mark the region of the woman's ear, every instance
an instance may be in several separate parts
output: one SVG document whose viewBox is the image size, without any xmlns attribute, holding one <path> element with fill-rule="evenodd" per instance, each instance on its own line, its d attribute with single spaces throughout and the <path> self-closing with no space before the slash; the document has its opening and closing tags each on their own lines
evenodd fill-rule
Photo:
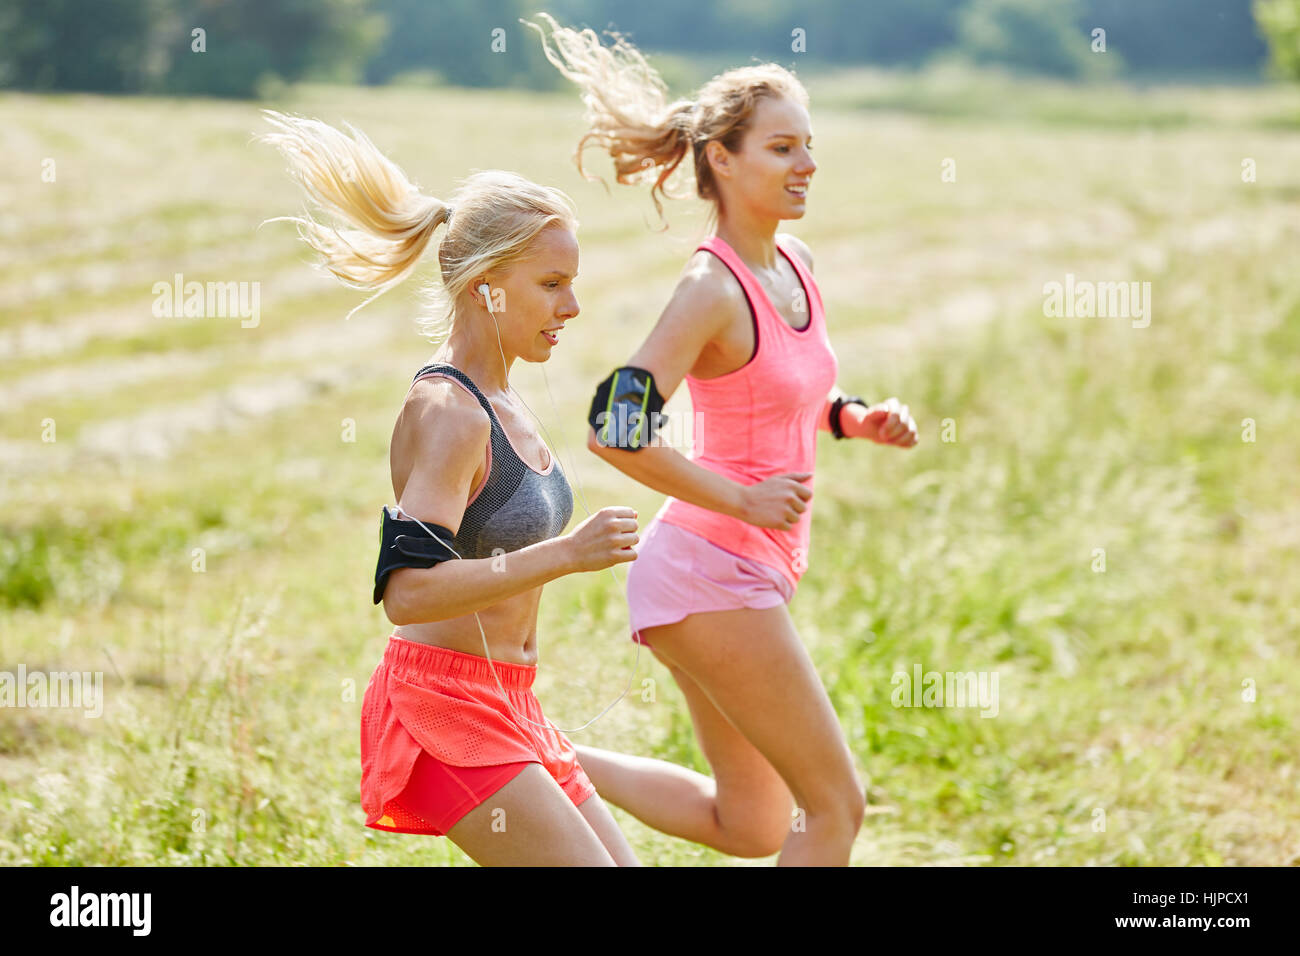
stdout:
<svg viewBox="0 0 1300 956">
<path fill-rule="evenodd" d="M 715 175 L 728 179 L 730 175 L 730 154 L 723 144 L 715 139 L 705 144 L 706 160 Z"/>
</svg>

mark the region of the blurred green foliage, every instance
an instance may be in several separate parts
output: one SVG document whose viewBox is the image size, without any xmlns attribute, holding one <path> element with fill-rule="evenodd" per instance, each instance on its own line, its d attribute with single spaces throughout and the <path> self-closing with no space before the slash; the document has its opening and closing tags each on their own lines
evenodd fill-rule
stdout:
<svg viewBox="0 0 1300 956">
<path fill-rule="evenodd" d="M 536 34 L 517 21 L 533 16 L 540 4 L 523 0 L 446 0 L 434 4 L 424 0 L 377 0 L 375 6 L 387 19 L 391 27 L 382 48 L 364 67 L 367 82 L 382 83 L 431 71 L 455 85 L 478 87 L 526 86 L 532 88 L 559 88 L 563 78 L 546 60 Z"/>
<path fill-rule="evenodd" d="M 4 0 L 0 5 L 0 84 L 39 89 L 92 89 L 110 93 L 137 90 L 148 84 L 150 21 L 161 12 L 161 4 L 148 0 L 103 0 L 92 8 L 75 0 Z"/>
<path fill-rule="evenodd" d="M 697 71 L 677 78 L 692 85 L 726 64 L 770 59 L 811 69 L 860 64 L 919 67 L 938 57 L 1005 66 L 1019 71 L 1069 78 L 1091 78 L 1120 72 L 1151 77 L 1257 76 L 1268 52 L 1260 28 L 1274 40 L 1274 64 L 1293 75 L 1300 70 L 1300 6 L 1296 0 L 1259 0 L 1259 28 L 1247 0 L 951 0 L 726 0 L 708 5 L 692 0 L 662 0 L 650 6 L 603 0 L 212 0 L 0 0 L 0 85 L 27 89 L 255 96 L 282 82 L 301 80 L 439 83 L 473 87 L 557 88 L 562 80 L 543 56 L 536 36 L 519 22 L 545 9 L 563 23 L 625 33 L 641 49 L 692 62 Z M 1093 51 L 1093 30 L 1106 30 L 1106 56 Z"/>
<path fill-rule="evenodd" d="M 230 97 L 253 97 L 270 81 L 312 79 L 348 82 L 359 80 L 364 64 L 377 50 L 388 25 L 384 17 L 373 12 L 371 0 L 95 0 L 0 0 L 0 84 L 28 89 L 201 94 Z"/>
<path fill-rule="evenodd" d="M 1300 0 L 1255 0 L 1254 11 L 1261 30 L 1268 40 L 1271 57 L 1270 65 L 1279 76 L 1300 80 Z"/>
<path fill-rule="evenodd" d="M 1083 42 L 1075 25 L 1079 17 L 1079 0 L 1065 0 L 1047 5 L 1038 0 L 973 0 L 960 12 L 958 32 L 961 51 L 976 63 L 983 65 L 1005 65 L 1031 72 L 1075 77 L 1099 71 L 1102 64 L 1115 64 L 1115 54 L 1094 56 Z"/>
</svg>

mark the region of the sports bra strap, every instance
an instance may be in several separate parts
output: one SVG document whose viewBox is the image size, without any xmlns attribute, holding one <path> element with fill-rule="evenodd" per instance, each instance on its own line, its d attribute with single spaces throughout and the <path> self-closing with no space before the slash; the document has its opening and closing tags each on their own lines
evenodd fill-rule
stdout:
<svg viewBox="0 0 1300 956">
<path fill-rule="evenodd" d="M 499 421 L 491 404 L 468 375 L 449 363 L 435 363 L 424 367 L 417 372 L 412 382 L 411 387 L 424 378 L 437 375 L 451 378 L 472 394 L 489 416 L 494 428 L 501 427 Z"/>
</svg>

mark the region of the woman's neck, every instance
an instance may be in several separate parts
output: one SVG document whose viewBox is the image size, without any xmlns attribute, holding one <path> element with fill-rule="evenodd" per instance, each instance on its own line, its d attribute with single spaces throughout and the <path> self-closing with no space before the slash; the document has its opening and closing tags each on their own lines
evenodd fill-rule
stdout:
<svg viewBox="0 0 1300 956">
<path fill-rule="evenodd" d="M 720 213 L 715 234 L 726 242 L 751 269 L 757 268 L 770 270 L 776 268 L 778 255 L 775 240 L 775 236 L 780 220 L 754 217 L 746 214 L 742 208 L 734 212 Z"/>
<path fill-rule="evenodd" d="M 515 359 L 507 350 L 503 356 L 504 343 L 498 343 L 496 330 L 490 327 L 483 329 L 484 322 L 475 322 L 471 316 L 453 320 L 451 334 L 435 353 L 431 361 L 444 362 L 452 365 L 468 375 L 487 397 L 508 394 L 508 371 Z M 489 315 L 488 324 L 493 320 Z"/>
</svg>

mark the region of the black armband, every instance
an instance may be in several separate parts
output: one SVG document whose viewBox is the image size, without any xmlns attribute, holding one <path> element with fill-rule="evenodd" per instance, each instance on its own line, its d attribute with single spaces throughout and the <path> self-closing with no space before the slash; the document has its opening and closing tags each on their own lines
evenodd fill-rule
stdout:
<svg viewBox="0 0 1300 956">
<path fill-rule="evenodd" d="M 858 396 L 838 396 L 832 403 L 829 415 L 829 425 L 833 435 L 837 439 L 843 439 L 845 435 L 841 426 L 841 413 L 845 404 L 858 404 L 868 408 L 868 403 Z"/>
<path fill-rule="evenodd" d="M 455 536 L 449 529 L 437 524 L 427 523 L 428 532 L 416 520 L 393 518 L 388 508 L 384 506 L 381 520 L 380 549 L 375 575 L 374 604 L 381 603 L 388 577 L 394 570 L 407 567 L 418 568 L 429 568 L 443 561 L 455 559 L 460 557 L 450 545 Z M 438 537 L 430 536 L 430 531 Z"/>
<path fill-rule="evenodd" d="M 589 411 L 589 421 L 596 432 L 597 441 L 603 446 L 636 451 L 653 443 L 667 419 L 661 412 L 665 401 L 655 386 L 652 375 L 647 369 L 625 366 L 617 369 L 598 386 Z"/>
</svg>

